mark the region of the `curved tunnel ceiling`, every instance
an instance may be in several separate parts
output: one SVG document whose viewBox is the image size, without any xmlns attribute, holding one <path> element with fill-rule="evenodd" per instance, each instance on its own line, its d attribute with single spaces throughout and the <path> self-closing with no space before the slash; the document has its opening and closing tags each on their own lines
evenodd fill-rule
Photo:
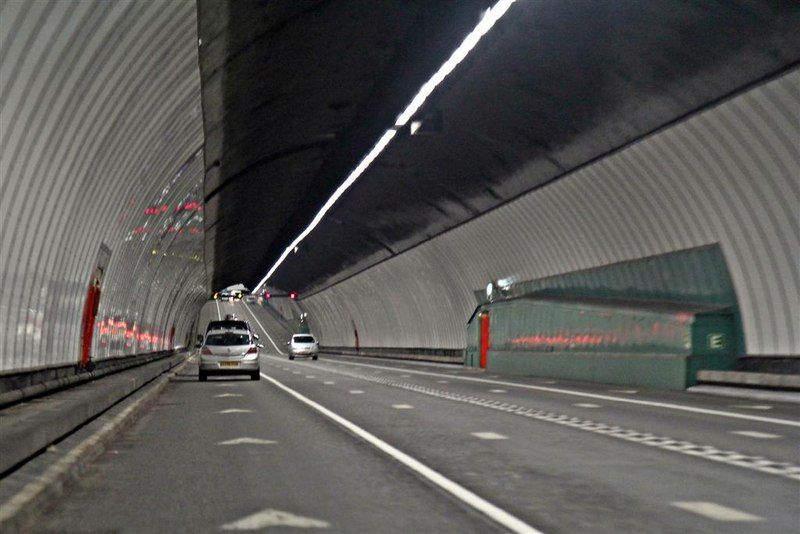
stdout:
<svg viewBox="0 0 800 534">
<path fill-rule="evenodd" d="M 800 40 L 792 30 L 800 25 L 800 4 L 793 2 L 731 2 L 721 5 L 692 0 L 676 5 L 653 0 L 633 3 L 517 2 L 446 83 L 432 95 L 422 112 L 437 110 L 442 116 L 441 131 L 427 135 L 400 135 L 272 277 L 269 284 L 310 294 L 455 227 L 706 106 L 798 64 Z M 239 281 L 254 285 L 434 71 L 476 23 L 489 1 L 437 1 L 221 3 L 199 0 L 200 59 L 206 134 L 206 260 L 214 289 Z"/>
</svg>

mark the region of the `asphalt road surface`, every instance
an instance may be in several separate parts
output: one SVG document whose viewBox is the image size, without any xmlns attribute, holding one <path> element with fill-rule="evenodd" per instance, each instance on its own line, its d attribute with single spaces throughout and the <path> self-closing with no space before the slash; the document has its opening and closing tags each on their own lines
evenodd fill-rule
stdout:
<svg viewBox="0 0 800 534">
<path fill-rule="evenodd" d="M 494 375 L 453 366 L 322 355 L 319 360 L 289 359 L 282 353 L 287 333 L 267 311 L 251 305 L 211 303 L 204 308 L 200 324 L 232 311 L 251 322 L 265 344 L 261 358 L 262 380 L 216 377 L 199 383 L 196 363 L 191 361 L 166 389 L 155 406 L 108 449 L 57 508 L 43 511 L 40 530 L 199 532 L 229 530 L 368 532 L 739 532 L 800 533 L 800 418 L 795 405 Z"/>
</svg>

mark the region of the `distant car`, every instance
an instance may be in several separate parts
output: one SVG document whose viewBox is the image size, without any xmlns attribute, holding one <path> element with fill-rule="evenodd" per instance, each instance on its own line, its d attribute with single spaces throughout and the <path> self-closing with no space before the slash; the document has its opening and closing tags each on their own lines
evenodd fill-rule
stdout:
<svg viewBox="0 0 800 534">
<path fill-rule="evenodd" d="M 297 356 L 310 356 L 313 360 L 317 360 L 319 348 L 318 341 L 310 334 L 293 334 L 291 340 L 287 344 L 289 347 L 289 359 L 292 360 Z"/>
<path fill-rule="evenodd" d="M 207 333 L 200 351 L 199 380 L 206 381 L 209 375 L 237 375 L 244 374 L 249 375 L 252 380 L 260 380 L 260 366 L 258 352 L 260 345 L 249 330 L 240 328 L 214 328 Z"/>
<path fill-rule="evenodd" d="M 249 303 L 253 303 L 257 302 L 257 295 L 253 294 L 246 294 L 244 298 L 245 302 Z"/>
</svg>

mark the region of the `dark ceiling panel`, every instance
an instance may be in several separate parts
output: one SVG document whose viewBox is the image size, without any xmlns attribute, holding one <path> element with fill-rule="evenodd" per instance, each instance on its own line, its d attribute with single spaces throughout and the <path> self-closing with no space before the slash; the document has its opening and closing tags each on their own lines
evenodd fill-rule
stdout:
<svg viewBox="0 0 800 534">
<path fill-rule="evenodd" d="M 442 113 L 443 129 L 435 135 L 399 136 L 273 277 L 273 285 L 308 292 L 324 287 L 462 223 L 759 80 L 782 71 L 800 59 L 800 4 L 788 1 L 725 2 L 644 0 L 637 2 L 518 2 L 425 105 Z M 218 197 L 220 208 L 213 244 L 214 288 L 240 281 L 253 285 L 401 111 L 419 87 L 472 28 L 488 2 L 436 1 L 230 3 L 223 18 L 216 2 L 200 1 L 201 60 L 207 140 L 206 198 Z"/>
</svg>

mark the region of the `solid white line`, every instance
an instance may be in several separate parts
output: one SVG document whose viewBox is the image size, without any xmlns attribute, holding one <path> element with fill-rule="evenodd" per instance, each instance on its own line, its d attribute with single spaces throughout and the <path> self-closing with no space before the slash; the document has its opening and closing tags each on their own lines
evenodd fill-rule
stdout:
<svg viewBox="0 0 800 534">
<path fill-rule="evenodd" d="M 492 432 L 474 432 L 470 434 L 480 439 L 489 440 L 503 440 L 508 439 L 507 436 Z"/>
<path fill-rule="evenodd" d="M 285 353 L 279 349 L 277 345 L 267 331 L 263 326 L 255 315 L 249 308 L 247 305 L 244 305 L 246 311 L 251 315 L 262 331 L 266 336 L 269 340 L 277 352 L 282 355 L 285 355 Z"/>
<path fill-rule="evenodd" d="M 733 431 L 729 433 L 740 435 L 757 439 L 775 439 L 783 437 L 777 434 L 766 433 L 757 431 Z"/>
<path fill-rule="evenodd" d="M 376 448 L 404 465 L 429 481 L 512 532 L 533 534 L 540 532 L 533 527 L 489 502 L 410 456 L 353 423 L 269 376 L 261 372 L 261 376 L 276 386 L 327 417 Z"/>
<path fill-rule="evenodd" d="M 762 422 L 795 427 L 800 427 L 800 421 L 781 419 L 751 415 L 670 403 L 612 396 L 558 388 L 544 387 L 499 380 L 494 380 L 463 376 L 456 376 L 427 371 L 404 369 L 402 372 L 435 377 L 447 377 L 453 379 L 488 384 L 534 390 L 601 400 L 653 407 L 739 419 Z M 386 369 L 398 371 L 391 367 L 347 361 L 348 365 Z M 335 364 L 340 364 L 336 360 L 326 359 L 326 361 Z"/>
<path fill-rule="evenodd" d="M 760 521 L 763 519 L 751 514 L 711 502 L 672 502 L 671 505 L 714 520 L 732 522 L 749 522 Z"/>
<path fill-rule="evenodd" d="M 221 320 L 222 318 L 218 300 L 215 300 L 216 307 L 218 315 L 218 320 Z"/>
</svg>

